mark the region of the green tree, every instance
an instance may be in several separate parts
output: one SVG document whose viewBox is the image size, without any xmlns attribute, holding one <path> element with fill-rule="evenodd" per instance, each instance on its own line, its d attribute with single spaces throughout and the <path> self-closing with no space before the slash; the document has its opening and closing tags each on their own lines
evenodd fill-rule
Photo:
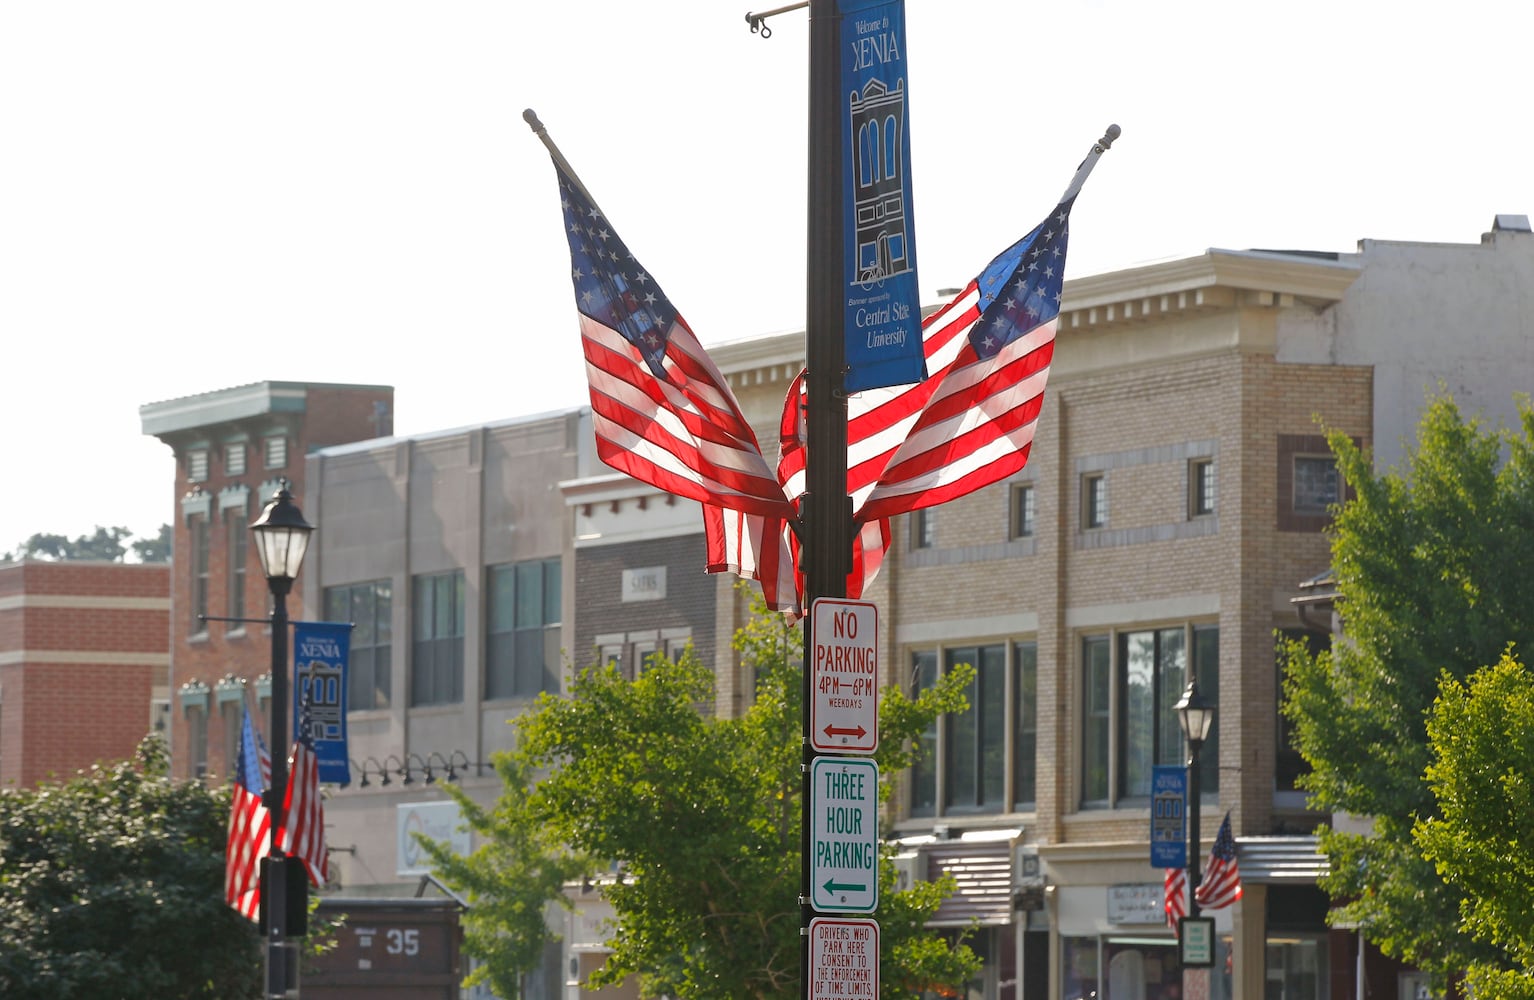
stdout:
<svg viewBox="0 0 1534 1000">
<path fill-rule="evenodd" d="M 127 527 L 104 527 L 97 525 L 92 534 L 78 536 L 72 540 L 60 534 L 36 533 L 20 545 L 10 558 L 17 559 L 122 561 L 127 549 L 123 541 L 132 535 Z M 163 526 L 162 537 L 168 537 L 168 526 Z"/>
<path fill-rule="evenodd" d="M 1534 417 L 1526 402 L 1519 405 L 1521 432 L 1487 430 L 1478 420 L 1465 421 L 1448 395 L 1430 397 L 1404 469 L 1373 473 L 1368 455 L 1340 433 L 1328 435 L 1342 475 L 1357 495 L 1339 509 L 1331 530 L 1333 561 L 1344 625 L 1344 639 L 1314 656 L 1297 644 L 1286 646 L 1285 713 L 1294 724 L 1296 744 L 1313 770 L 1302 780 L 1316 809 L 1371 818 L 1373 831 L 1367 837 L 1322 827 L 1321 844 L 1332 869 L 1322 884 L 1333 900 L 1332 919 L 1356 925 L 1386 953 L 1434 974 L 1441 986 L 1453 972 L 1495 955 L 1461 928 L 1458 917 L 1465 893 L 1442 879 L 1411 836 L 1415 824 L 1434 817 L 1437 806 L 1424 774 L 1431 759 L 1425 723 L 1442 675 L 1457 679 L 1498 660 L 1507 643 L 1529 643 L 1534 626 L 1534 504 Z"/>
<path fill-rule="evenodd" d="M 549 939 L 542 914 L 549 903 L 568 904 L 558 887 L 569 878 L 586 877 L 596 884 L 617 912 L 610 956 L 595 980 L 612 984 L 637 975 L 642 995 L 729 1000 L 786 1000 L 800 995 L 800 877 L 801 743 L 799 630 L 758 607 L 750 623 L 736 636 L 736 646 L 756 672 L 756 698 L 742 717 L 725 719 L 712 715 L 713 677 L 689 650 L 675 660 L 655 658 L 639 678 L 626 682 L 615 669 L 595 667 L 578 674 L 569 699 L 544 695 L 534 710 L 518 719 L 519 749 L 496 757 L 506 787 L 494 811 L 476 809 L 460 791 L 449 788 L 486 844 L 469 857 L 456 857 L 439 845 L 422 841 L 446 883 L 470 895 L 465 949 L 489 962 L 475 981 L 487 981 L 503 996 L 519 996 L 518 972 L 531 967 Z M 925 929 L 952 880 L 895 892 L 895 871 L 886 852 L 880 867 L 881 985 L 884 998 L 914 998 L 923 990 L 958 990 L 980 964 L 968 945 Z M 894 687 L 881 694 L 879 767 L 886 778 L 911 765 L 913 740 L 939 713 L 959 709 L 971 670 L 958 669 L 913 701 Z"/>
<path fill-rule="evenodd" d="M 1438 804 L 1439 815 L 1418 820 L 1413 833 L 1424 856 L 1448 882 L 1464 893 L 1461 916 L 1470 935 L 1501 950 L 1503 962 L 1472 964 L 1467 977 L 1475 996 L 1500 1000 L 1534 997 L 1534 895 L 1534 678 L 1510 652 L 1495 666 L 1480 670 L 1463 682 L 1447 675 L 1426 726 L 1433 756 L 1425 775 Z"/>
<path fill-rule="evenodd" d="M 172 531 L 170 524 L 162 524 L 155 536 L 135 539 L 131 543 L 131 547 L 139 562 L 144 563 L 165 563 L 171 561 Z"/>
<path fill-rule="evenodd" d="M 168 778 L 168 752 L 162 740 L 151 735 L 140 746 L 133 760 L 96 768 L 62 784 L 0 792 L 0 995 L 17 1000 L 111 997 L 129 1000 L 172 997 L 229 1000 L 261 996 L 261 942 L 251 925 L 223 902 L 224 854 L 228 813 L 228 795 Z"/>
</svg>

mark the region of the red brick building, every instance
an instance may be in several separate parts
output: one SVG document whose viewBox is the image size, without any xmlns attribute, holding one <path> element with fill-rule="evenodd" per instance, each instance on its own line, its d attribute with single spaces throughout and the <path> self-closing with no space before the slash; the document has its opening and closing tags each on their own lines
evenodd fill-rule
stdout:
<svg viewBox="0 0 1534 1000">
<path fill-rule="evenodd" d="M 302 503 L 305 454 L 316 448 L 391 435 L 394 390 L 387 386 L 267 381 L 143 405 L 140 409 L 142 431 L 168 444 L 176 454 L 177 474 L 170 503 L 174 513 L 168 689 L 171 693 L 170 732 L 174 775 L 223 781 L 234 753 L 244 704 L 266 716 L 271 651 L 268 627 L 260 623 L 209 619 L 265 619 L 269 613 L 268 591 L 248 528 L 283 479 Z M 289 600 L 289 615 L 301 618 L 298 585 Z"/>
<path fill-rule="evenodd" d="M 91 561 L 25 561 L 0 565 L 0 787 L 28 787 L 45 780 L 68 777 L 94 763 L 128 758 L 147 732 L 165 720 L 153 708 L 157 692 L 163 706 L 169 656 L 170 566 L 163 564 L 127 564 Z"/>
</svg>

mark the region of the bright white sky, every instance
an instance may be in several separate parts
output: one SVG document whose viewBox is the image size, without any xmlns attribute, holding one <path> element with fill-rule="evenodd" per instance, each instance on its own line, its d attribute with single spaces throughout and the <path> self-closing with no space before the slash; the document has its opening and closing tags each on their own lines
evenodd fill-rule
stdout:
<svg viewBox="0 0 1534 1000">
<path fill-rule="evenodd" d="M 787 0 L 622 0 L 414 3 L 380 0 L 233 3 L 54 0 L 0 5 L 0 357 L 0 553 L 39 531 L 77 536 L 102 523 L 148 534 L 173 517 L 176 492 L 169 449 L 140 433 L 139 405 L 265 379 L 393 384 L 398 434 L 444 429 L 582 403 L 585 389 L 553 168 L 520 114 L 535 109 L 620 233 L 706 343 L 804 327 L 807 12 L 776 16 L 770 41 L 750 33 L 743 15 Z M 907 0 L 916 247 L 923 298 L 964 282 L 1051 209 L 1081 158 L 1110 121 L 1125 131 L 1089 182 L 1074 212 L 1068 277 L 1217 247 L 1353 250 L 1359 238 L 1475 243 L 1497 213 L 1534 214 L 1534 133 L 1528 120 L 1528 53 L 1534 5 L 1518 2 L 1204 2 L 1125 0 Z"/>
</svg>

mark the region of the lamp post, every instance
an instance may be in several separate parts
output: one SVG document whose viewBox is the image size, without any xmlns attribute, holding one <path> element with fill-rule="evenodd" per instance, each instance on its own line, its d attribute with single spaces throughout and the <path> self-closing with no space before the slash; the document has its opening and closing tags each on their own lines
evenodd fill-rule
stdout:
<svg viewBox="0 0 1534 1000">
<path fill-rule="evenodd" d="M 271 625 L 271 706 L 270 731 L 272 739 L 271 785 L 266 797 L 271 829 L 270 853 L 263 870 L 262 898 L 267 916 L 266 937 L 266 996 L 288 997 L 293 962 L 289 956 L 287 911 L 288 881 L 287 862 L 278 845 L 279 820 L 287 792 L 288 776 L 287 750 L 290 703 L 288 675 L 288 620 L 286 600 L 303 562 L 314 526 L 305 521 L 284 480 L 251 528 L 272 598 Z"/>
<path fill-rule="evenodd" d="M 1189 901 L 1187 914 L 1196 918 L 1200 912 L 1195 892 L 1200 880 L 1200 810 L 1201 788 L 1199 765 L 1200 752 L 1211 728 L 1215 709 L 1199 691 L 1196 677 L 1190 672 L 1190 679 L 1181 699 L 1174 707 L 1178 715 L 1180 727 L 1188 745 L 1188 799 L 1187 814 L 1189 823 L 1187 864 Z"/>
</svg>

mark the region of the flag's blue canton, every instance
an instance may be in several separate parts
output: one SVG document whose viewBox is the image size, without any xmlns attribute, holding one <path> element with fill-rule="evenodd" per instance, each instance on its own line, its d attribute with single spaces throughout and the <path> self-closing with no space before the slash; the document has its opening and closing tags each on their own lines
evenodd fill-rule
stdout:
<svg viewBox="0 0 1534 1000">
<path fill-rule="evenodd" d="M 1222 823 L 1211 851 L 1211 857 L 1227 862 L 1234 861 L 1236 857 L 1236 845 L 1233 837 L 1228 816 L 1226 820 Z"/>
<path fill-rule="evenodd" d="M 313 733 L 315 726 L 310 699 L 306 691 L 300 703 L 300 712 L 295 740 L 304 744 L 312 751 L 314 747 L 314 737 Z"/>
<path fill-rule="evenodd" d="M 260 765 L 258 738 L 255 733 L 247 710 L 244 716 L 240 742 L 238 767 L 235 779 L 239 785 L 258 795 L 265 791 L 265 786 Z"/>
<path fill-rule="evenodd" d="M 968 332 L 969 341 L 980 358 L 992 358 L 1001 348 L 1058 315 L 1061 298 L 1068 237 L 1068 222 L 1072 202 L 1064 202 L 1039 226 L 993 261 L 978 278 L 980 317 Z"/>
<path fill-rule="evenodd" d="M 605 219 L 561 170 L 560 183 L 567 236 L 571 251 L 574 286 L 578 311 L 621 333 L 640 352 L 656 377 L 664 380 L 666 375 L 661 363 L 666 353 L 667 337 L 677 314 L 657 284 L 641 267 Z"/>
</svg>

